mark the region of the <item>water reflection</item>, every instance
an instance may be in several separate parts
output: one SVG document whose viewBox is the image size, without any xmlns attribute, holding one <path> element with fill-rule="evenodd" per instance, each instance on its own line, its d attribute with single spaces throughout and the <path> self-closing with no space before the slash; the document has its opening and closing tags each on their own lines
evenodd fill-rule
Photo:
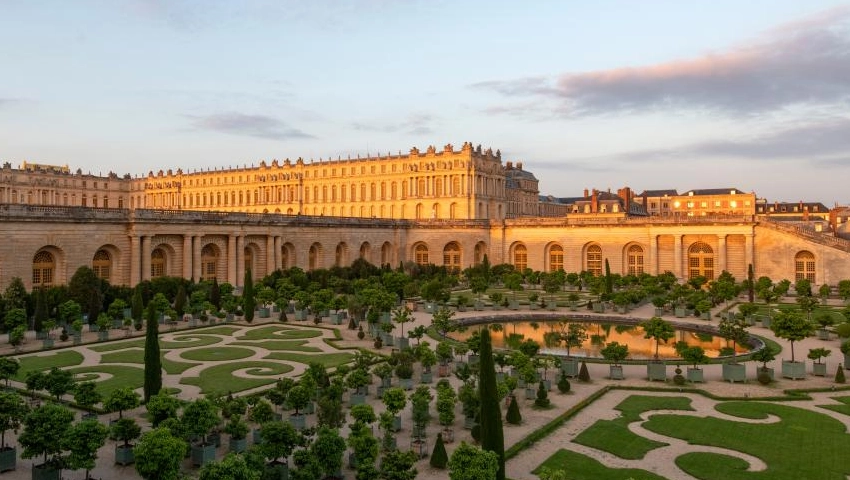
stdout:
<svg viewBox="0 0 850 480">
<path fill-rule="evenodd" d="M 639 326 L 606 323 L 576 322 L 585 324 L 588 337 L 580 347 L 571 347 L 570 354 L 577 357 L 602 357 L 600 351 L 607 343 L 615 341 L 629 346 L 629 359 L 651 359 L 655 352 L 655 340 L 644 338 L 644 330 Z M 510 348 L 513 339 L 518 340 L 533 339 L 541 345 L 541 353 L 545 353 L 566 356 L 568 351 L 562 344 L 558 346 L 551 343 L 557 332 L 566 331 L 567 322 L 550 321 L 546 322 L 534 322 L 525 321 L 500 323 L 501 331 L 490 331 L 494 348 Z M 705 333 L 677 329 L 674 337 L 667 344 L 661 343 L 658 352 L 660 358 L 667 359 L 678 358 L 673 345 L 679 341 L 684 341 L 690 346 L 701 346 L 710 358 L 719 357 L 721 349 L 730 345 L 725 339 Z M 476 327 L 471 327 L 465 333 L 454 332 L 451 337 L 464 341 Z M 747 352 L 747 348 L 739 345 L 735 347 L 739 354 Z"/>
</svg>

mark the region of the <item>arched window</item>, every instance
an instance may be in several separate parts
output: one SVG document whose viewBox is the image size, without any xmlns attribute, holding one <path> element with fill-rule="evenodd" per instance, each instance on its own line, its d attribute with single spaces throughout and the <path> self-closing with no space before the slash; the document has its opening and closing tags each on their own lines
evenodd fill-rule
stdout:
<svg viewBox="0 0 850 480">
<path fill-rule="evenodd" d="M 451 272 L 456 273 L 460 271 L 461 267 L 461 250 L 459 244 L 456 242 L 450 242 L 444 247 L 443 254 L 443 265 Z"/>
<path fill-rule="evenodd" d="M 347 263 L 346 252 L 347 254 L 347 247 L 343 242 L 337 245 L 335 253 L 335 266 L 340 267 L 345 266 Z"/>
<path fill-rule="evenodd" d="M 527 267 L 527 263 L 528 259 L 527 248 L 521 244 L 514 247 L 513 263 L 516 270 L 520 272 L 524 271 Z"/>
<path fill-rule="evenodd" d="M 111 258 L 108 252 L 104 249 L 100 249 L 95 253 L 92 264 L 92 268 L 96 276 L 101 279 L 108 281 L 110 280 L 111 268 Z"/>
<path fill-rule="evenodd" d="M 243 251 L 243 259 L 244 271 L 246 272 L 250 270 L 253 276 L 255 272 L 254 263 L 254 252 L 253 248 L 245 247 Z"/>
<path fill-rule="evenodd" d="M 703 276 L 708 280 L 714 280 L 714 257 L 712 248 L 708 245 L 702 242 L 696 242 L 689 247 L 688 252 L 688 279 L 699 276 Z"/>
<path fill-rule="evenodd" d="M 486 245 L 482 242 L 480 242 L 475 245 L 474 254 L 474 265 L 476 266 L 481 265 L 486 254 Z"/>
<path fill-rule="evenodd" d="M 165 274 L 165 267 L 166 259 L 165 252 L 161 248 L 157 248 L 152 251 L 151 256 L 151 278 L 163 277 Z"/>
<path fill-rule="evenodd" d="M 281 251 L 281 265 L 283 269 L 288 269 L 294 266 L 295 264 L 294 246 L 290 243 L 287 243 L 282 246 Z"/>
<path fill-rule="evenodd" d="M 549 272 L 556 272 L 563 269 L 564 254 L 563 247 L 559 245 L 551 245 L 549 252 Z"/>
<path fill-rule="evenodd" d="M 415 262 L 416 264 L 424 266 L 429 264 L 429 254 L 428 247 L 424 244 L 419 244 L 415 247 L 414 254 Z"/>
<path fill-rule="evenodd" d="M 367 242 L 361 243 L 359 254 L 359 258 L 371 263 L 371 245 Z"/>
<path fill-rule="evenodd" d="M 49 252 L 45 251 L 40 251 L 34 256 L 32 266 L 32 280 L 33 288 L 40 287 L 48 287 L 52 285 L 54 280 L 55 262 L 53 255 Z"/>
<path fill-rule="evenodd" d="M 385 242 L 381 248 L 381 265 L 391 264 L 393 259 L 392 256 L 392 246 L 389 242 Z"/>
<path fill-rule="evenodd" d="M 208 244 L 203 247 L 201 253 L 201 264 L 202 268 L 201 277 L 202 280 L 213 280 L 216 276 L 218 257 L 218 252 L 214 245 Z M 250 250 L 245 248 L 246 252 L 245 258 L 246 264 L 250 265 Z"/>
<path fill-rule="evenodd" d="M 795 280 L 799 281 L 803 279 L 807 280 L 814 285 L 816 279 L 815 266 L 815 257 L 810 251 L 800 251 L 795 256 Z"/>
<path fill-rule="evenodd" d="M 314 270 L 319 268 L 319 262 L 321 253 L 321 249 L 318 244 L 314 243 L 309 250 L 309 269 Z"/>
<path fill-rule="evenodd" d="M 644 271 L 644 253 L 642 248 L 636 244 L 629 247 L 627 254 L 627 273 L 630 275 L 641 275 Z"/>
<path fill-rule="evenodd" d="M 601 276 L 603 272 L 602 251 L 601 247 L 598 245 L 590 245 L 586 251 L 586 270 L 594 276 Z"/>
</svg>

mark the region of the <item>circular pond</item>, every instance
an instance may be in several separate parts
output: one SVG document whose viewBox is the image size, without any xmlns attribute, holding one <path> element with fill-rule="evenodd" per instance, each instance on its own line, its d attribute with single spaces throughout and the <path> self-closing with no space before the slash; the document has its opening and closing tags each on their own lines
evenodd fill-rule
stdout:
<svg viewBox="0 0 850 480">
<path fill-rule="evenodd" d="M 644 330 L 638 325 L 598 322 L 587 322 L 579 320 L 559 321 L 525 321 L 508 321 L 490 324 L 499 326 L 495 332 L 491 326 L 491 336 L 494 348 L 510 349 L 526 339 L 531 339 L 541 344 L 541 353 L 567 356 L 567 350 L 563 345 L 556 342 L 557 334 L 566 330 L 568 323 L 582 323 L 586 328 L 587 338 L 580 347 L 571 347 L 570 355 L 580 357 L 591 357 L 602 358 L 600 351 L 609 341 L 629 345 L 629 359 L 641 360 L 654 358 L 656 345 L 653 339 L 644 337 Z M 674 347 L 677 342 L 684 341 L 690 346 L 701 346 L 710 358 L 717 358 L 724 347 L 732 347 L 725 339 L 708 333 L 685 329 L 675 329 L 675 336 L 666 343 L 661 343 L 658 349 L 659 357 L 663 359 L 679 359 Z M 455 332 L 450 335 L 457 340 L 465 340 L 474 330 L 475 326 L 471 326 L 466 332 Z M 749 352 L 747 346 L 736 345 L 737 354 Z"/>
</svg>

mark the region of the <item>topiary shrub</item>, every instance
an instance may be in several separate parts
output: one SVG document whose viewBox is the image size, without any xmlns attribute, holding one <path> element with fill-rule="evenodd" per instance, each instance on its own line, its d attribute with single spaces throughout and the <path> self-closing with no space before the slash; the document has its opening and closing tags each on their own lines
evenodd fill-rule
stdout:
<svg viewBox="0 0 850 480">
<path fill-rule="evenodd" d="M 522 417 L 515 397 L 511 395 L 510 399 L 510 403 L 506 415 L 506 421 L 513 425 L 520 425 L 522 421 Z"/>
<path fill-rule="evenodd" d="M 546 408 L 550 406 L 551 402 L 548 398 L 548 393 L 544 383 L 541 381 L 539 384 L 537 392 L 537 397 L 535 400 L 535 404 L 537 407 Z"/>
<path fill-rule="evenodd" d="M 363 330 L 363 329 L 361 324 L 358 328 L 358 332 L 357 335 L 358 339 L 363 340 L 365 337 L 365 333 Z"/>
<path fill-rule="evenodd" d="M 382 340 L 380 337 L 376 337 L 374 341 L 374 348 L 378 349 L 382 348 L 383 344 Z"/>
<path fill-rule="evenodd" d="M 684 376 L 681 375 L 682 371 L 683 370 L 679 367 L 678 366 L 675 370 L 675 375 L 673 378 L 673 380 L 675 384 L 680 386 L 685 384 L 685 380 Z"/>
<path fill-rule="evenodd" d="M 442 433 L 438 433 L 434 448 L 431 455 L 430 460 L 430 465 L 435 468 L 444 469 L 446 468 L 448 461 L 448 457 L 442 437 Z"/>
<path fill-rule="evenodd" d="M 561 394 L 565 394 L 569 392 L 571 388 L 571 385 L 567 377 L 563 371 L 561 374 L 557 384 L 557 387 Z"/>
<path fill-rule="evenodd" d="M 586 365 L 586 362 L 583 361 L 581 364 L 579 373 L 578 377 L 580 381 L 585 382 L 590 382 L 590 377 L 588 369 Z"/>
<path fill-rule="evenodd" d="M 837 369 L 836 374 L 834 379 L 835 383 L 843 384 L 846 382 L 844 370 L 842 364 L 839 364 Z"/>
</svg>

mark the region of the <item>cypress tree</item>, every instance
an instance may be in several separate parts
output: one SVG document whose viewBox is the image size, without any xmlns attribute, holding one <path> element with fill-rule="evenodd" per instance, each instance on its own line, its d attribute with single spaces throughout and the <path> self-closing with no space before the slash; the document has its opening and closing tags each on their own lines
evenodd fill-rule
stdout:
<svg viewBox="0 0 850 480">
<path fill-rule="evenodd" d="M 590 381 L 590 377 L 588 369 L 584 360 L 581 364 L 578 378 L 583 382 L 588 382 Z"/>
<path fill-rule="evenodd" d="M 511 396 L 510 404 L 507 411 L 506 418 L 507 422 L 513 425 L 520 425 L 522 421 L 522 417 L 518 407 L 518 403 L 515 397 Z"/>
<path fill-rule="evenodd" d="M 210 303 L 214 305 L 217 311 L 221 309 L 221 292 L 219 284 L 217 283 L 217 279 L 213 276 L 213 282 L 210 288 L 209 295 L 209 299 Z"/>
<path fill-rule="evenodd" d="M 137 325 L 141 325 L 142 321 L 143 310 L 144 310 L 141 288 L 138 286 L 134 289 L 134 293 L 131 302 L 131 314 L 134 321 Z"/>
<path fill-rule="evenodd" d="M 430 461 L 430 465 L 435 468 L 444 469 L 446 468 L 448 461 L 448 457 L 442 437 L 442 433 L 438 433 L 434 448 L 431 455 Z"/>
<path fill-rule="evenodd" d="M 38 288 L 35 292 L 35 299 L 34 322 L 33 329 L 37 332 L 42 332 L 45 323 L 48 319 L 48 308 L 45 288 Z"/>
<path fill-rule="evenodd" d="M 613 292 L 613 278 L 611 275 L 609 262 L 606 257 L 605 262 L 604 294 L 605 292 L 604 299 L 608 300 Z"/>
<path fill-rule="evenodd" d="M 839 364 L 837 369 L 836 374 L 834 379 L 835 383 L 844 384 L 846 381 L 845 377 L 844 368 L 841 363 Z"/>
<path fill-rule="evenodd" d="M 496 476 L 496 480 L 505 480 L 504 440 L 499 399 L 495 374 L 495 366 L 489 329 L 483 328 L 481 332 L 479 353 L 480 357 L 479 366 L 480 372 L 479 395 L 481 403 L 480 416 L 480 435 L 482 443 L 482 449 L 492 451 L 499 457 L 499 469 Z"/>
<path fill-rule="evenodd" d="M 152 302 L 148 305 L 147 312 L 147 324 L 144 355 L 144 401 L 147 402 L 151 396 L 158 394 L 162 387 L 162 372 L 158 334 L 158 323 L 156 318 L 157 314 L 156 308 Z"/>
<path fill-rule="evenodd" d="M 251 323 L 254 318 L 254 311 L 256 304 L 254 296 L 253 281 L 250 268 L 245 272 L 242 300 L 243 312 L 246 322 Z"/>
<path fill-rule="evenodd" d="M 748 271 L 747 275 L 748 281 L 748 299 L 749 303 L 754 303 L 755 294 L 754 289 L 755 291 L 754 280 L 754 270 L 751 262 L 748 266 Z"/>
<path fill-rule="evenodd" d="M 181 320 L 185 312 L 185 308 L 187 299 L 187 293 L 184 285 L 181 283 L 177 291 L 174 303 L 174 309 Z"/>
<path fill-rule="evenodd" d="M 548 393 L 546 389 L 545 384 L 541 381 L 538 388 L 537 393 L 537 397 L 535 401 L 536 406 L 545 408 L 550 406 L 551 401 L 548 398 Z"/>
</svg>

